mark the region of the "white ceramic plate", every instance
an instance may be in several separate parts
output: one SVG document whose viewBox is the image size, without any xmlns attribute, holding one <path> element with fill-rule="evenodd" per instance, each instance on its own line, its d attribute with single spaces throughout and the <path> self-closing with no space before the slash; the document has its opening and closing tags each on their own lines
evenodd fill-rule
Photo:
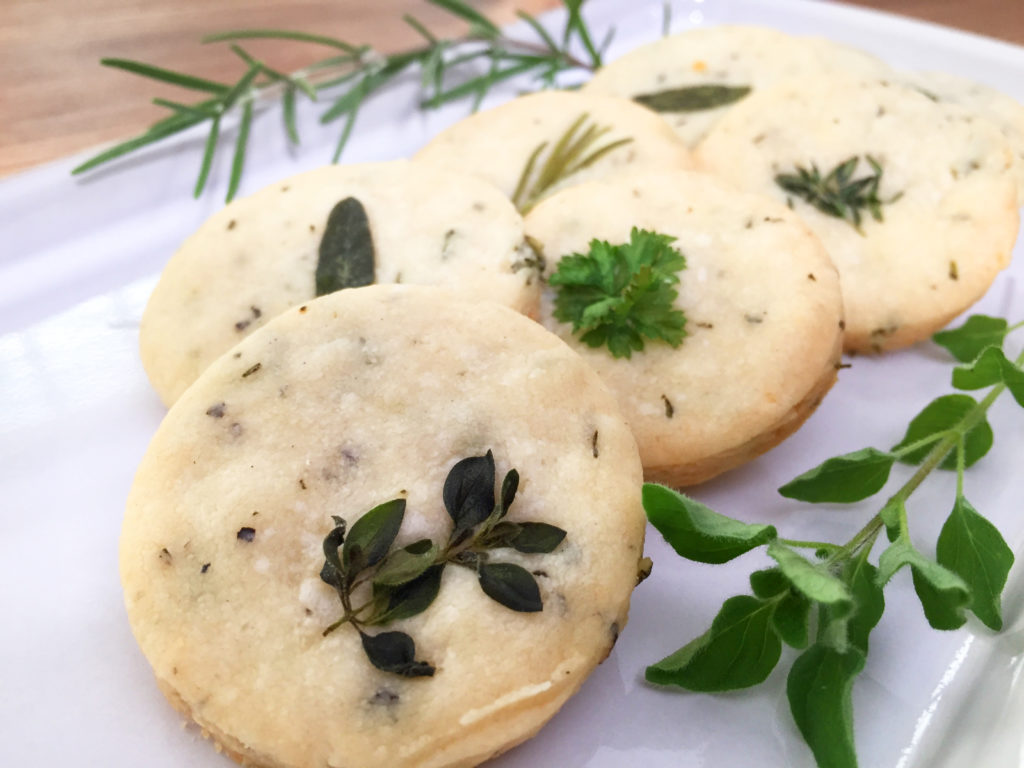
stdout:
<svg viewBox="0 0 1024 768">
<path fill-rule="evenodd" d="M 4 246 L 0 256 L 0 613 L 0 766 L 219 767 L 229 765 L 175 714 L 159 694 L 125 620 L 117 574 L 117 541 L 123 505 L 133 472 L 164 410 L 148 386 L 136 355 L 138 319 L 156 273 L 179 242 L 222 203 L 227 157 L 215 168 L 215 191 L 196 203 L 189 198 L 203 135 L 198 132 L 77 183 L 67 175 L 74 162 L 63 161 L 0 183 Z M 653 689 L 642 682 L 643 668 L 704 630 L 725 596 L 747 592 L 746 574 L 764 564 L 757 553 L 714 568 L 683 562 L 654 533 L 648 540 L 655 574 L 635 592 L 631 621 L 612 655 L 538 737 L 493 763 L 502 767 L 618 768 L 622 766 L 811 767 L 812 761 L 789 717 L 782 668 L 754 691 L 712 696 Z M 1022 764 L 1022 697 L 1013 695 L 1024 658 L 1024 579 L 1018 566 L 1005 595 L 1006 631 L 994 636 L 974 621 L 958 632 L 940 633 L 928 629 L 905 572 L 887 590 L 888 611 L 871 638 L 871 656 L 853 694 L 862 766 L 881 768 L 970 765 L 1001 768 Z M 795 505 L 774 494 L 775 487 L 831 454 L 897 442 L 907 421 L 929 399 L 948 390 L 949 362 L 938 348 L 925 344 L 881 360 L 857 359 L 805 428 L 771 454 L 702 488 L 698 497 L 729 515 L 772 523 L 804 537 L 844 540 L 875 510 L 868 505 L 836 508 Z M 949 30 L 826 3 L 676 0 L 673 28 L 728 22 L 756 23 L 832 37 L 864 48 L 899 66 L 945 70 L 976 78 L 1024 100 L 1024 49 Z M 1024 442 L 1024 414 L 1007 398 L 991 411 L 997 448 L 967 476 L 967 494 L 1004 532 L 1016 552 L 1024 551 L 1020 457 Z M 464 114 L 464 106 L 427 116 L 415 111 L 411 84 L 374 101 L 360 120 L 347 160 L 385 159 L 411 153 L 434 131 Z M 274 108 L 258 118 L 243 193 L 327 160 L 335 131 L 318 128 L 312 111 L 303 115 L 304 146 L 295 154 L 285 147 Z M 662 4 L 654 0 L 594 1 L 587 9 L 594 28 L 619 27 L 611 56 L 659 35 Z M 912 501 L 912 531 L 929 551 L 952 499 L 953 478 L 946 476 L 931 481 Z M 1024 318 L 1024 255 L 1018 246 L 1016 265 L 999 278 L 977 310 Z"/>
</svg>

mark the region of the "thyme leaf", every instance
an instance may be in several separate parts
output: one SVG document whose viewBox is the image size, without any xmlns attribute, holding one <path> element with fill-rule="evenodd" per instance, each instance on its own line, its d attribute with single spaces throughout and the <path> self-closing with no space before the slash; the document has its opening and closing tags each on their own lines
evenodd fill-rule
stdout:
<svg viewBox="0 0 1024 768">
<path fill-rule="evenodd" d="M 825 214 L 848 221 L 859 232 L 863 233 L 861 229 L 863 211 L 867 211 L 875 221 L 883 221 L 882 205 L 893 203 L 903 195 L 901 191 L 885 199 L 879 197 L 879 189 L 884 171 L 880 163 L 870 155 L 866 155 L 866 161 L 874 173 L 858 179 L 854 178 L 860 159 L 857 155 L 837 165 L 823 176 L 817 165 L 812 163 L 810 169 L 797 165 L 794 172 L 776 175 L 774 180 L 784 191 L 804 200 Z"/>
</svg>

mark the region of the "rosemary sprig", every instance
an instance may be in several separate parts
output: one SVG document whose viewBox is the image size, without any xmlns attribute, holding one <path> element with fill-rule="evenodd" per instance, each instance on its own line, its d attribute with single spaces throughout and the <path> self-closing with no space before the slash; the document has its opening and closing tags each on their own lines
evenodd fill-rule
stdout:
<svg viewBox="0 0 1024 768">
<path fill-rule="evenodd" d="M 963 364 L 953 369 L 952 384 L 957 390 L 991 389 L 981 401 L 962 393 L 941 396 L 925 407 L 910 423 L 902 440 L 890 450 L 868 448 L 829 459 L 778 489 L 783 496 L 807 502 L 848 503 L 869 498 L 882 490 L 896 461 L 918 468 L 859 531 L 842 544 L 781 538 L 773 525 L 749 525 L 716 513 L 700 503 L 661 486 L 649 484 L 644 487 L 644 505 L 649 518 L 681 556 L 700 562 L 723 563 L 764 544 L 776 566 L 750 574 L 751 594 L 727 599 L 707 632 L 647 669 L 648 681 L 700 691 L 723 691 L 753 686 L 765 680 L 780 660 L 784 643 L 801 651 L 788 673 L 787 692 L 791 714 L 821 768 L 857 768 L 851 689 L 867 658 L 869 635 L 885 610 L 883 589 L 898 571 L 908 567 L 927 622 L 935 629 L 956 629 L 966 623 L 966 609 L 993 631 L 1002 628 L 1001 594 L 1015 557 L 997 529 L 970 505 L 964 492 L 965 470 L 989 452 L 993 437 L 986 413 L 1006 390 L 1024 408 L 1024 352 L 1011 361 L 1001 348 L 1007 333 L 1024 325 L 1009 326 L 1005 319 L 974 316 L 962 327 L 933 337 Z M 958 473 L 954 502 L 936 543 L 934 559 L 917 549 L 910 536 L 907 505 L 913 493 L 938 468 Z M 874 566 L 868 560 L 883 531 L 890 541 Z M 812 549 L 813 558 L 798 553 Z"/>
<path fill-rule="evenodd" d="M 511 200 L 522 214 L 527 213 L 556 185 L 566 178 L 590 166 L 612 151 L 631 142 L 632 138 L 622 138 L 594 148 L 601 138 L 612 130 L 610 126 L 587 125 L 590 116 L 584 112 L 570 126 L 549 151 L 539 170 L 535 174 L 535 166 L 548 146 L 548 142 L 543 142 L 535 148 L 529 157 L 519 178 Z"/>
<path fill-rule="evenodd" d="M 492 453 L 469 457 L 454 464 L 443 487 L 443 503 L 454 525 L 444 546 L 425 538 L 398 549 L 393 546 L 403 521 L 406 505 L 405 499 L 390 500 L 366 512 L 348 531 L 344 518 L 333 516 L 335 525 L 322 542 L 325 560 L 319 577 L 338 593 L 344 614 L 322 632 L 325 637 L 347 623 L 359 632 L 366 657 L 377 669 L 407 677 L 433 676 L 435 669 L 429 662 L 415 659 L 415 642 L 408 634 L 393 630 L 370 635 L 367 629 L 414 616 L 428 609 L 440 591 L 443 569 L 450 564 L 473 570 L 485 595 L 516 612 L 538 612 L 544 608 L 535 576 L 517 564 L 492 560 L 494 550 L 506 548 L 529 554 L 550 553 L 559 546 L 567 532 L 555 526 L 538 522 L 511 522 L 506 518 L 519 486 L 519 473 L 513 469 L 504 476 L 499 496 L 495 496 L 495 467 Z"/>
<path fill-rule="evenodd" d="M 531 86 L 552 87 L 561 73 L 573 70 L 596 71 L 611 37 L 610 33 L 598 47 L 581 13 L 584 0 L 561 0 L 568 14 L 561 36 L 552 35 L 534 16 L 519 10 L 518 15 L 530 28 L 531 37 L 509 37 L 495 23 L 462 0 L 425 0 L 470 25 L 467 35 L 441 39 L 416 17 L 406 15 L 405 20 L 424 40 L 424 44 L 410 50 L 383 55 L 367 44 L 356 44 L 327 35 L 292 30 L 246 29 L 223 32 L 203 37 L 202 44 L 228 43 L 247 68 L 235 83 L 220 82 L 144 63 L 120 59 L 102 59 L 100 64 L 205 95 L 193 104 L 154 99 L 154 103 L 172 112 L 139 135 L 105 150 L 73 169 L 72 174 L 81 174 L 198 125 L 208 123 L 208 133 L 194 193 L 198 198 L 207 184 L 224 125 L 223 117 L 237 112 L 240 117 L 226 199 L 231 200 L 238 190 L 244 169 L 250 129 L 256 103 L 282 98 L 283 126 L 290 143 L 299 144 L 296 115 L 298 97 L 328 105 L 320 117 L 321 123 L 342 122 L 333 157 L 335 163 L 342 155 L 363 104 L 397 78 L 419 67 L 423 108 L 433 108 L 465 98 L 473 98 L 474 108 L 495 85 L 519 76 L 529 77 Z M 332 54 L 290 74 L 279 71 L 254 57 L 238 43 L 258 39 L 285 40 L 332 49 Z"/>
<path fill-rule="evenodd" d="M 825 214 L 849 221 L 854 228 L 861 234 L 862 210 L 866 210 L 875 221 L 883 221 L 882 205 L 894 203 L 903 193 L 899 192 L 886 199 L 881 199 L 878 195 L 883 173 L 882 165 L 870 155 L 865 155 L 866 160 L 874 173 L 859 179 L 853 178 L 860 160 L 859 156 L 854 156 L 836 166 L 823 177 L 815 163 L 809 169 L 799 166 L 795 166 L 795 173 L 775 175 L 775 181 L 783 190 L 804 200 Z"/>
</svg>

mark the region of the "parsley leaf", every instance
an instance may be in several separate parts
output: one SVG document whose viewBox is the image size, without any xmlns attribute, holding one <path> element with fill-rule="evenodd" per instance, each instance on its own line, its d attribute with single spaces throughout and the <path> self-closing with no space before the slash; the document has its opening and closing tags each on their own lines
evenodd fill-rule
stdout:
<svg viewBox="0 0 1024 768">
<path fill-rule="evenodd" d="M 684 313 L 673 306 L 678 294 L 673 286 L 680 281 L 677 274 L 687 266 L 685 256 L 670 245 L 676 238 L 636 228 L 632 228 L 629 244 L 613 245 L 605 241 L 592 240 L 587 254 L 574 253 L 563 258 L 548 283 L 558 288 L 554 311 L 555 319 L 573 324 L 573 330 L 591 348 L 606 345 L 613 356 L 630 358 L 633 351 L 644 350 L 644 338 L 663 341 L 677 348 L 686 336 Z"/>
</svg>

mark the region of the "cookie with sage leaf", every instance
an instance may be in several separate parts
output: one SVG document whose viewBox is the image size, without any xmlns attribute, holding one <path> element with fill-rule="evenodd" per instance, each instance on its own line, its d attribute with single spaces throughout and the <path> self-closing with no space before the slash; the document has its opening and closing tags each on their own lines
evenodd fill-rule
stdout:
<svg viewBox="0 0 1024 768">
<path fill-rule="evenodd" d="M 144 311 L 140 331 L 140 354 L 151 383 L 165 403 L 170 406 L 212 361 L 280 312 L 320 295 L 372 283 L 404 283 L 448 286 L 470 298 L 493 300 L 528 314 L 535 314 L 538 297 L 534 253 L 524 241 L 521 217 L 497 189 L 471 176 L 406 161 L 328 166 L 291 177 L 231 203 L 208 219 L 169 260 Z"/>
<path fill-rule="evenodd" d="M 820 242 L 790 209 L 768 198 L 739 191 L 712 176 L 690 172 L 643 174 L 619 180 L 589 182 L 560 192 L 537 206 L 526 218 L 527 232 L 545 257 L 547 284 L 541 299 L 541 321 L 581 354 L 615 393 L 637 439 L 646 479 L 674 486 L 693 485 L 742 464 L 777 444 L 802 424 L 836 380 L 841 345 L 843 313 L 837 274 Z"/>
<path fill-rule="evenodd" d="M 750 94 L 785 79 L 827 72 L 839 72 L 883 76 L 890 70 L 885 63 L 859 50 L 822 38 L 791 35 L 771 28 L 739 25 L 719 25 L 691 29 L 638 47 L 604 66 L 584 85 L 583 92 L 629 98 L 658 112 L 672 127 L 687 146 L 694 147 L 721 117 Z"/>
<path fill-rule="evenodd" d="M 840 274 L 847 321 L 845 344 L 849 352 L 885 352 L 925 339 L 978 300 L 1009 261 L 1019 225 L 1013 153 L 1000 129 L 964 106 L 935 100 L 918 89 L 886 79 L 843 78 L 831 75 L 797 79 L 752 95 L 722 118 L 696 151 L 701 166 L 745 190 L 767 195 L 789 205 L 821 239 Z"/>
<path fill-rule="evenodd" d="M 441 288 L 380 284 L 338 291 L 283 312 L 212 364 L 170 409 L 143 458 L 128 500 L 120 544 L 120 570 L 131 627 L 166 697 L 224 751 L 245 765 L 279 768 L 447 767 L 476 765 L 532 736 L 580 686 L 625 628 L 631 593 L 643 568 L 642 471 L 634 438 L 607 388 L 577 354 L 537 323 L 495 302 L 464 302 Z"/>
</svg>

